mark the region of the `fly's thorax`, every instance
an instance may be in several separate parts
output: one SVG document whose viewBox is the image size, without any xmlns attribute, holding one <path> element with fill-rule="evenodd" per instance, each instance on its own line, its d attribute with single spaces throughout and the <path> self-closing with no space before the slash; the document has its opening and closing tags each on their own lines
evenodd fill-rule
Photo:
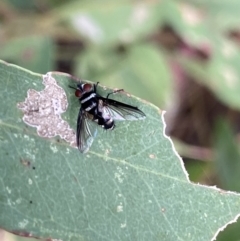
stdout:
<svg viewBox="0 0 240 241">
<path fill-rule="evenodd" d="M 95 113 L 94 109 L 95 110 L 97 106 L 97 102 L 96 93 L 92 91 L 91 92 L 85 93 L 84 93 L 79 100 L 82 108 L 87 112 L 88 112 L 94 115 Z"/>
<path fill-rule="evenodd" d="M 96 102 L 97 101 L 96 98 L 96 93 L 92 91 L 90 92 L 84 93 L 80 98 L 80 100 L 81 104 L 85 103 L 90 100 L 94 100 Z"/>
</svg>

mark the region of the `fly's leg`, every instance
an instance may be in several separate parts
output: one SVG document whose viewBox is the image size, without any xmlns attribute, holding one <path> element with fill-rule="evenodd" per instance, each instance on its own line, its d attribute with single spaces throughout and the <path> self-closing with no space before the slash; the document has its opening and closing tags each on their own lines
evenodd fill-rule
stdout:
<svg viewBox="0 0 240 241">
<path fill-rule="evenodd" d="M 112 94 L 119 92 L 124 91 L 124 89 L 119 89 L 117 90 L 116 90 L 112 92 L 108 93 L 108 96 L 107 94 L 106 99 L 108 99 L 108 97 Z M 94 91 L 96 94 L 97 90 L 97 87 L 99 83 L 98 81 L 95 85 L 94 83 Z"/>
<path fill-rule="evenodd" d="M 108 93 L 108 96 L 107 94 L 106 99 L 108 99 L 111 94 L 114 94 L 118 92 L 124 91 L 124 89 L 119 89 L 117 90 L 116 90 L 112 92 Z"/>
</svg>

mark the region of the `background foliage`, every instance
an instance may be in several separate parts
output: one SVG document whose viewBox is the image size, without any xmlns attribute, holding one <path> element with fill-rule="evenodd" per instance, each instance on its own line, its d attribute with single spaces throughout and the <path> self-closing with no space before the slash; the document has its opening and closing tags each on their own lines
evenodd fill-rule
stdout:
<svg viewBox="0 0 240 241">
<path fill-rule="evenodd" d="M 167 111 L 167 131 L 174 139 L 179 152 L 184 158 L 191 180 L 239 192 L 240 186 L 238 179 L 239 168 L 239 142 L 238 133 L 240 128 L 239 123 L 240 94 L 239 45 L 239 12 L 240 2 L 236 0 L 230 1 L 200 1 L 194 0 L 177 1 L 172 0 L 135 2 L 130 0 L 118 1 L 63 1 L 31 0 L 25 1 L 5 0 L 0 2 L 0 58 L 7 61 L 40 73 L 55 70 L 70 73 L 83 79 L 88 79 L 115 88 L 122 88 L 131 93 L 149 101 Z M 230 226 L 216 240 L 238 240 L 240 236 L 238 223 Z"/>
</svg>

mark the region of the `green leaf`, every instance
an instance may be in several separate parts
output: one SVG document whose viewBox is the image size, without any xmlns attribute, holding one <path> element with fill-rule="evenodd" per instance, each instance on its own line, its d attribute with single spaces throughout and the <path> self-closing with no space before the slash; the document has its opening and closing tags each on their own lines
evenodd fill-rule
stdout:
<svg viewBox="0 0 240 241">
<path fill-rule="evenodd" d="M 238 29 L 239 23 L 239 14 L 238 10 L 240 6 L 240 2 L 238 0 L 234 0 L 230 2 L 226 0 L 222 1 L 191 0 L 179 1 L 169 0 L 164 2 L 161 7 L 165 9 L 161 12 L 162 18 L 168 24 L 179 34 L 184 41 L 192 45 L 203 47 L 210 49 L 217 44 L 218 40 L 218 35 L 225 35 L 233 30 Z"/>
<path fill-rule="evenodd" d="M 4 59 L 6 61 L 19 65 L 32 71 L 41 72 L 45 72 L 50 71 L 53 67 L 53 60 L 55 53 L 55 49 L 52 40 L 45 36 L 41 36 L 35 35 L 33 36 L 21 37 L 15 38 L 3 44 L 1 50 L 0 54 L 0 58 Z"/>
<path fill-rule="evenodd" d="M 64 105 L 58 109 L 66 112 L 59 116 L 64 119 L 69 126 L 74 129 L 79 108 L 79 104 L 72 90 L 68 88 L 69 83 L 74 84 L 71 76 L 53 72 L 46 75 L 36 74 L 1 61 L 0 66 L 0 79 L 2 103 L 0 109 L 0 191 L 0 227 L 15 233 L 38 237 L 66 240 L 159 240 L 163 241 L 176 240 L 211 240 L 222 227 L 235 219 L 240 212 L 240 196 L 234 193 L 224 192 L 218 189 L 190 183 L 183 165 L 182 161 L 176 153 L 170 140 L 164 133 L 164 125 L 161 112 L 152 105 L 120 93 L 115 95 L 114 98 L 137 106 L 145 112 L 147 116 L 145 120 L 117 122 L 115 131 L 104 132 L 100 130 L 89 152 L 84 155 L 64 141 L 64 137 L 43 138 L 38 135 L 35 127 L 31 127 L 23 122 L 23 111 L 18 108 L 27 96 L 27 90 L 32 89 L 39 91 L 53 89 L 55 79 L 58 87 L 53 93 L 53 100 L 49 97 L 41 99 L 42 91 L 38 99 L 31 100 L 30 106 L 38 105 L 39 109 L 25 110 L 25 115 L 44 113 L 48 107 L 41 106 L 49 101 L 57 107 L 56 101 L 63 92 L 68 96 L 61 103 L 69 102 L 66 111 Z M 61 123 L 51 125 L 52 119 L 47 123 L 44 116 L 40 123 L 50 124 L 49 128 L 55 132 Z M 110 90 L 100 89 L 100 94 L 106 95 Z M 49 85 L 45 88 L 42 82 L 43 78 Z M 45 135 L 51 135 L 46 128 Z"/>
<path fill-rule="evenodd" d="M 205 13 L 201 15 L 205 18 L 203 19 L 208 19 L 208 22 L 211 23 L 210 27 L 214 30 L 220 31 L 223 33 L 230 30 L 238 29 L 239 25 L 239 14 L 238 10 L 240 6 L 240 2 L 237 0 L 232 0 L 231 2 L 226 0 L 220 1 L 194 0 L 188 0 L 185 2 L 189 2 L 193 7 L 195 5 L 199 12 L 203 12 Z"/>
<path fill-rule="evenodd" d="M 101 1 L 75 1 L 75 3 L 68 3 L 62 7 L 54 11 L 60 22 L 64 20 L 69 22 L 78 33 L 92 43 L 104 45 L 115 44 L 118 42 L 126 42 L 128 43 L 133 41 L 152 32 L 153 30 L 157 29 L 162 22 L 161 12 L 162 10 L 162 3 L 154 2 L 135 2 L 127 0 L 120 1 L 105 0 Z"/>
<path fill-rule="evenodd" d="M 231 107 L 239 109 L 240 107 L 240 82 L 238 81 L 240 77 L 240 72 L 239 68 L 240 56 L 239 51 L 234 43 L 230 41 L 219 36 L 218 43 L 215 44 L 212 55 L 209 61 L 204 63 L 194 60 L 188 57 L 181 56 L 178 60 L 182 65 L 199 83 L 203 84 L 209 88 L 222 102 Z"/>
<path fill-rule="evenodd" d="M 24 11 L 34 10 L 36 7 L 36 1 L 28 0 L 23 1 L 13 0 L 5 0 L 5 2 L 17 9 L 26 10 Z"/>
<path fill-rule="evenodd" d="M 222 120 L 217 123 L 215 133 L 215 139 L 216 159 L 215 161 L 216 171 L 219 175 L 218 176 L 222 188 L 234 191 L 240 192 L 239 174 L 240 170 L 240 165 L 239 158 L 240 160 L 239 146 L 236 142 L 233 132 L 229 124 L 225 121 Z"/>
<path fill-rule="evenodd" d="M 215 131 L 215 143 L 214 141 L 215 149 L 215 170 L 218 179 L 222 188 L 230 190 L 240 192 L 239 176 L 240 168 L 239 158 L 240 160 L 239 146 L 236 142 L 236 140 L 230 125 L 225 120 L 219 120 L 216 126 Z M 219 241 L 232 240 L 239 240 L 239 233 L 240 223 L 238 219 L 238 222 L 228 226 L 223 232 L 221 232 L 217 240 Z"/>
<path fill-rule="evenodd" d="M 166 23 L 172 27 L 181 37 L 185 41 L 194 45 L 197 45 L 205 43 L 207 39 L 207 41 L 211 40 L 212 31 L 211 30 L 206 22 L 206 18 L 202 17 L 198 9 L 191 5 L 186 4 L 182 2 L 172 0 L 164 1 L 165 4 L 161 7 L 164 7 L 162 11 L 162 16 Z M 208 36 L 208 39 L 205 38 Z"/>
</svg>

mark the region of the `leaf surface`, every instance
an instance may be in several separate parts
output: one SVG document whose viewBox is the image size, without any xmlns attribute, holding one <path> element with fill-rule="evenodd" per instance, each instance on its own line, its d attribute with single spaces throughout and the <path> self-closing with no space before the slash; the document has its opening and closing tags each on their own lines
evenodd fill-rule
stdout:
<svg viewBox="0 0 240 241">
<path fill-rule="evenodd" d="M 190 183 L 180 158 L 176 153 L 170 140 L 165 135 L 162 114 L 156 107 L 133 97 L 129 97 L 123 93 L 113 95 L 116 99 L 137 106 L 146 113 L 146 120 L 117 122 L 114 131 L 105 132 L 99 129 L 98 134 L 89 152 L 83 156 L 76 148 L 72 147 L 60 137 L 44 138 L 38 135 L 35 127 L 28 126 L 22 121 L 23 111 L 17 108 L 17 103 L 24 101 L 30 88 L 40 92 L 45 88 L 42 83 L 43 75 L 33 73 L 19 67 L 0 61 L 1 108 L 0 113 L 0 226 L 9 231 L 27 236 L 61 239 L 65 241 L 70 240 L 159 240 L 163 241 L 190 240 L 211 240 L 222 227 L 236 218 L 240 210 L 240 196 L 234 193 L 229 193 L 216 189 Z M 73 90 L 68 88 L 69 83 L 75 84 L 70 76 L 59 73 L 51 73 L 59 85 L 65 90 L 68 103 L 67 111 L 61 115 L 71 128 L 75 129 L 79 105 L 78 101 L 74 95 Z M 100 87 L 100 94 L 105 95 L 110 91 Z"/>
</svg>

